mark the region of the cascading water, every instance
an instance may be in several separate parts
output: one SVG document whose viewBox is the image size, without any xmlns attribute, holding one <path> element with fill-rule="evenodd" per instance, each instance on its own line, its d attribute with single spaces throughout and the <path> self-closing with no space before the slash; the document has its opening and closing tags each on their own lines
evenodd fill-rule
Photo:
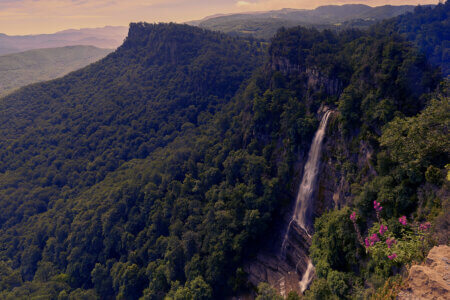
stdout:
<svg viewBox="0 0 450 300">
<path fill-rule="evenodd" d="M 307 268 L 300 282 L 299 283 L 301 292 L 303 293 L 308 287 L 312 279 L 314 272 L 314 267 L 311 260 L 309 258 Z"/>
<path fill-rule="evenodd" d="M 300 187 L 297 196 L 294 213 L 286 231 L 282 246 L 282 253 L 285 253 L 290 229 L 293 223 L 294 222 L 305 231 L 308 236 L 311 237 L 308 229 L 312 229 L 311 218 L 313 207 L 313 197 L 316 186 L 322 149 L 322 145 L 325 135 L 326 128 L 331 111 L 327 110 L 321 120 L 319 127 L 313 139 L 306 164 L 304 169 L 304 173 Z M 302 292 L 306 289 L 311 281 L 314 270 L 314 267 L 310 259 L 308 263 L 307 269 L 303 275 L 302 279 L 299 284 Z"/>
</svg>

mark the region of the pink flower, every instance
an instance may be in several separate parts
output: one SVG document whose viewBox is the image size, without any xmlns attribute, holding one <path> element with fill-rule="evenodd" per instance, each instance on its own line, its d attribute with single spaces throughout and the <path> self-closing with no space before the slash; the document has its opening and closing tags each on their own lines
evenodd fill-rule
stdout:
<svg viewBox="0 0 450 300">
<path fill-rule="evenodd" d="M 431 226 L 430 222 L 427 222 L 419 225 L 419 230 L 425 231 L 429 229 Z"/>
<path fill-rule="evenodd" d="M 396 244 L 398 242 L 393 238 L 389 238 L 386 240 L 386 244 L 387 244 L 389 249 L 391 248 L 392 244 Z"/>
<path fill-rule="evenodd" d="M 366 237 L 365 241 L 365 245 L 368 249 L 370 246 L 370 244 L 368 239 Z"/>
<path fill-rule="evenodd" d="M 406 216 L 403 216 L 398 219 L 401 224 L 403 225 L 407 225 L 407 221 Z"/>
<path fill-rule="evenodd" d="M 383 209 L 380 203 L 375 200 L 374 203 L 374 209 L 378 212 L 379 212 Z"/>
<path fill-rule="evenodd" d="M 379 231 L 380 235 L 382 235 L 388 230 L 387 226 L 386 226 L 382 224 L 380 227 Z"/>
<path fill-rule="evenodd" d="M 373 234 L 369 237 L 370 241 L 370 246 L 372 246 L 376 243 L 380 241 L 380 240 L 377 234 L 375 233 Z"/>
<path fill-rule="evenodd" d="M 356 219 L 356 213 L 354 212 L 352 212 L 351 216 L 350 214 L 350 219 L 353 221 L 357 220 Z"/>
<path fill-rule="evenodd" d="M 396 253 L 392 253 L 394 254 L 388 256 L 389 259 L 392 260 L 396 258 L 397 258 L 397 254 Z"/>
</svg>

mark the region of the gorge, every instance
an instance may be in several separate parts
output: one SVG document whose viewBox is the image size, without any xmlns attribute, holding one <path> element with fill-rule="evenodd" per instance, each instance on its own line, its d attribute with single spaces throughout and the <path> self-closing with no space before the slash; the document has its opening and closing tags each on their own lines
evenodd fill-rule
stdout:
<svg viewBox="0 0 450 300">
<path fill-rule="evenodd" d="M 448 26 L 449 3 L 435 8 L 417 8 L 414 13 L 379 24 L 368 31 L 354 30 L 331 31 L 300 27 L 280 29 L 270 43 L 223 34 L 185 25 L 132 23 L 124 44 L 101 60 L 59 79 L 27 86 L 0 99 L 0 299 L 106 299 L 159 300 L 226 299 L 245 294 L 252 299 L 298 299 L 303 292 L 305 299 L 369 299 L 394 288 L 388 285 L 399 278 L 399 271 L 413 259 L 421 260 L 428 247 L 402 240 L 402 231 L 415 232 L 412 225 L 429 222 L 428 230 L 440 233 L 439 243 L 448 243 L 448 193 L 450 107 L 449 82 L 442 79 L 442 72 L 413 45 L 414 35 L 427 36 Z M 384 236 L 379 236 L 379 256 L 373 256 L 359 243 L 357 233 L 365 237 L 380 233 L 373 202 L 382 204 L 380 216 L 398 243 L 389 248 Z M 421 42 L 436 43 L 437 50 L 448 44 L 437 32 L 435 37 Z M 399 32 L 419 28 L 407 36 Z M 407 219 L 408 228 L 398 221 Z"/>
</svg>

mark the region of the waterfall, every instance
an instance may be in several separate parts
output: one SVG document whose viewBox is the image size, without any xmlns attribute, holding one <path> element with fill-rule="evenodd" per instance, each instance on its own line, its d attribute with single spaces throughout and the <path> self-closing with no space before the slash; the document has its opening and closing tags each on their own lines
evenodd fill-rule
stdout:
<svg viewBox="0 0 450 300">
<path fill-rule="evenodd" d="M 286 231 L 282 246 L 282 253 L 284 253 L 286 249 L 287 241 L 289 237 L 289 232 L 293 222 L 294 222 L 305 231 L 308 236 L 311 237 L 308 229 L 312 229 L 312 215 L 314 195 L 320 164 L 320 160 L 322 149 L 322 145 L 325 134 L 326 128 L 331 111 L 327 110 L 321 120 L 319 127 L 313 139 L 304 170 L 303 176 L 297 196 L 296 200 L 294 213 Z M 299 284 L 302 292 L 306 289 L 311 281 L 314 270 L 314 266 L 309 258 L 307 269 L 303 275 L 302 279 Z"/>
<path fill-rule="evenodd" d="M 310 282 L 311 282 L 313 273 L 314 271 L 314 267 L 311 260 L 309 258 L 307 268 L 300 282 L 299 283 L 301 292 L 303 293 L 308 287 Z"/>
<path fill-rule="evenodd" d="M 322 144 L 325 134 L 326 128 L 331 111 L 327 111 L 322 118 L 318 129 L 315 135 L 308 155 L 308 159 L 304 169 L 304 173 L 297 197 L 293 218 L 297 224 L 309 234 L 308 228 L 312 226 L 311 221 L 313 198 L 319 170 Z"/>
</svg>

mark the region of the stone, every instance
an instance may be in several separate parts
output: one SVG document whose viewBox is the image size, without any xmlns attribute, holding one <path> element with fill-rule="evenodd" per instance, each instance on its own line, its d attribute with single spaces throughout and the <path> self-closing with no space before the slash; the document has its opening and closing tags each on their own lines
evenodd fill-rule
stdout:
<svg viewBox="0 0 450 300">
<path fill-rule="evenodd" d="M 450 299 L 450 247 L 445 245 L 433 247 L 423 265 L 415 265 L 410 268 L 409 275 L 407 281 L 407 287 L 399 293 L 398 298 L 400 300 L 408 300 L 425 299 L 441 300 Z"/>
</svg>

